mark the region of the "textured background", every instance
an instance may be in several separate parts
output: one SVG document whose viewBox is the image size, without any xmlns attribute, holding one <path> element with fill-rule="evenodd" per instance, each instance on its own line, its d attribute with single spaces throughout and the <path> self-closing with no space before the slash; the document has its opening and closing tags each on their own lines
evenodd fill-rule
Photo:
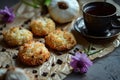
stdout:
<svg viewBox="0 0 120 80">
<path fill-rule="evenodd" d="M 102 58 L 94 60 L 94 65 L 89 69 L 88 73 L 87 73 L 83 75 L 78 74 L 80 73 L 73 73 L 69 75 L 68 76 L 65 80 L 120 80 L 120 75 L 119 77 L 120 73 L 120 45 L 119 47 L 115 49 L 112 53 Z M 18 2 L 20 1 L 18 0 L 0 0 L 0 8 L 2 8 L 6 5 L 10 7 L 14 5 Z M 120 0 L 114 0 L 116 3 L 120 5 Z"/>
</svg>

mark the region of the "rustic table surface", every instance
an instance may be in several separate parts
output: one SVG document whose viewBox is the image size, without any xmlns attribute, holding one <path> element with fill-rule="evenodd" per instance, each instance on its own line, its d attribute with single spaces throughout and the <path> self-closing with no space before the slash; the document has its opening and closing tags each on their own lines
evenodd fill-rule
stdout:
<svg viewBox="0 0 120 80">
<path fill-rule="evenodd" d="M 66 79 L 63 80 L 120 80 L 120 45 L 119 47 L 115 49 L 112 53 L 102 58 L 94 60 L 94 64 L 89 70 L 86 74 L 82 75 L 81 75 L 77 73 L 73 73 L 69 75 L 68 76 Z M 18 0 L 0 0 L 0 8 L 2 8 L 6 5 L 10 7 L 14 5 L 20 1 Z M 114 0 L 116 3 L 120 5 L 120 0 Z"/>
</svg>

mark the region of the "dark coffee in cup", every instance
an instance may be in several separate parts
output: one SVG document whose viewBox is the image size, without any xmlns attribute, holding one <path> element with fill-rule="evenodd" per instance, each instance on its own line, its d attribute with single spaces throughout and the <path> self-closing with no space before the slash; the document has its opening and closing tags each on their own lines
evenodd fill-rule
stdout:
<svg viewBox="0 0 120 80">
<path fill-rule="evenodd" d="M 94 6 L 89 7 L 88 9 L 85 10 L 85 12 L 92 15 L 97 15 L 97 16 L 107 16 L 107 15 L 112 14 L 117 10 L 114 7 L 111 7 L 109 8 L 108 6 L 105 7 L 104 5 L 101 6 L 101 5 L 94 5 Z M 110 9 L 110 8 L 112 8 Z M 109 9 L 108 8 L 109 8 Z"/>
<path fill-rule="evenodd" d="M 109 3 L 105 2 L 90 2 L 92 3 L 88 3 L 84 5 L 82 9 L 83 13 L 83 16 L 86 29 L 89 34 L 97 36 L 103 36 L 107 34 L 108 34 L 108 32 L 112 29 L 116 29 L 114 28 L 118 29 L 116 28 L 120 29 L 120 27 L 115 28 L 117 27 L 116 26 L 112 24 L 117 21 L 119 20 L 117 20 L 118 16 L 116 16 L 116 7 L 113 5 Z"/>
</svg>

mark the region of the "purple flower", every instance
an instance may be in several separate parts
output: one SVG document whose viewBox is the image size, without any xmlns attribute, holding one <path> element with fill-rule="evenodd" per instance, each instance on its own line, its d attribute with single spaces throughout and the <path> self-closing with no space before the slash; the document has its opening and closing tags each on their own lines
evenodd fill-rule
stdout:
<svg viewBox="0 0 120 80">
<path fill-rule="evenodd" d="M 72 59 L 70 63 L 71 67 L 73 67 L 73 68 L 75 72 L 86 73 L 87 72 L 89 67 L 92 66 L 93 63 L 92 62 L 87 56 L 86 54 L 78 52 L 76 52 L 74 57 L 73 55 L 72 58 L 70 59 Z"/>
<path fill-rule="evenodd" d="M 4 10 L 0 10 L 0 14 L 2 17 L 2 18 L 1 22 L 6 23 L 14 22 L 13 21 L 15 17 L 15 13 L 14 15 L 13 10 L 14 9 L 8 8 L 6 5 Z"/>
</svg>

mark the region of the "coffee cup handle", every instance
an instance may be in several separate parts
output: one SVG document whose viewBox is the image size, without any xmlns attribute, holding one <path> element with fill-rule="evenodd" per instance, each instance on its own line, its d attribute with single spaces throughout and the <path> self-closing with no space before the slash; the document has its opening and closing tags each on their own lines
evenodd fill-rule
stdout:
<svg viewBox="0 0 120 80">
<path fill-rule="evenodd" d="M 120 16 L 115 16 L 113 20 L 111 22 L 112 25 L 111 29 L 120 29 L 120 21 L 117 19 L 120 19 Z"/>
</svg>

